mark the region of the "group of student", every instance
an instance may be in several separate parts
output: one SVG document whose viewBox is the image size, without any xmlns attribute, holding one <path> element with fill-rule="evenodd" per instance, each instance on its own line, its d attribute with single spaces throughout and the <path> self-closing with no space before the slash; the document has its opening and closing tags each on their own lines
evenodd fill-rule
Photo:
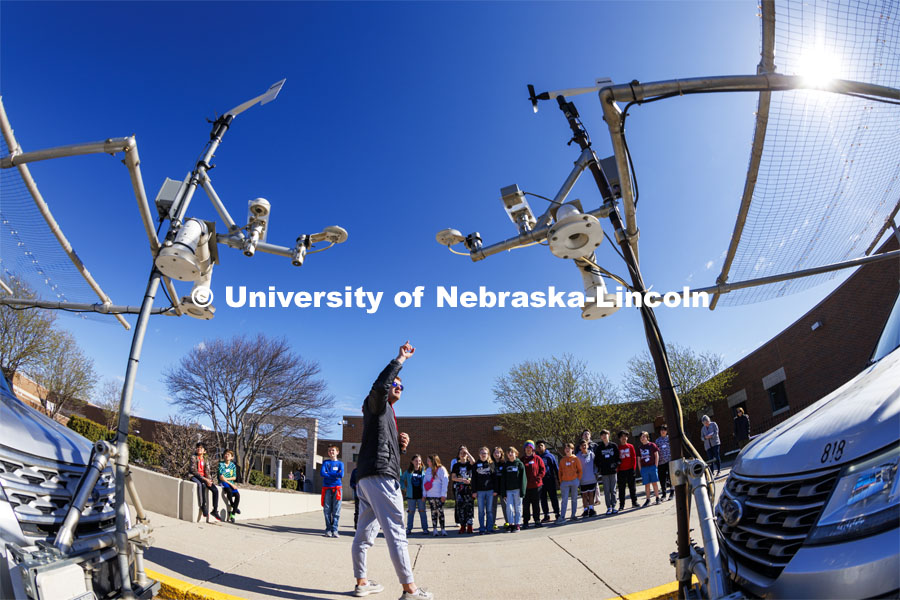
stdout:
<svg viewBox="0 0 900 600">
<path fill-rule="evenodd" d="M 651 503 L 651 490 L 657 504 L 672 497 L 675 490 L 669 490 L 667 498 L 668 468 L 671 452 L 666 424 L 662 425 L 657 439 L 651 443 L 649 433 L 642 431 L 638 448 L 628 442 L 629 432 L 618 431 L 618 444 L 610 442 L 608 430 L 600 431 L 600 442 L 592 442 L 589 429 L 583 432 L 578 444 L 565 443 L 563 457 L 557 458 L 543 441 L 525 441 L 521 457 L 517 448 L 480 447 L 477 458 L 471 455 L 466 446 L 460 446 L 448 472 L 437 454 L 428 455 L 424 460 L 416 453 L 399 479 L 407 502 L 407 535 L 413 532 L 417 512 L 423 532 L 435 536 L 446 536 L 444 505 L 451 489 L 455 496 L 455 520 L 461 534 L 475 534 L 475 506 L 478 508 L 478 535 L 500 531 L 515 532 L 529 527 L 531 519 L 538 528 L 549 522 L 551 506 L 557 523 L 565 523 L 567 508 L 571 502 L 571 520 L 577 519 L 577 498 L 581 495 L 583 510 L 582 519 L 598 515 L 595 508 L 599 503 L 599 486 L 603 488 L 608 516 L 624 510 L 626 487 L 629 493 L 633 508 L 637 508 L 636 477 L 639 473 L 645 489 L 644 507 Z M 497 522 L 498 506 L 502 511 L 504 522 L 502 528 Z M 426 517 L 426 505 L 431 514 L 431 530 Z M 562 503 L 561 511 L 557 490 L 561 490 Z"/>
<path fill-rule="evenodd" d="M 549 522 L 551 508 L 557 523 L 567 523 L 566 512 L 571 504 L 571 520 L 577 519 L 577 499 L 581 497 L 583 510 L 581 519 L 597 516 L 595 506 L 599 505 L 599 487 L 603 489 L 607 515 L 613 515 L 624 509 L 628 491 L 633 508 L 638 508 L 635 479 L 639 473 L 645 488 L 644 507 L 651 503 L 651 491 L 657 504 L 672 497 L 674 490 L 667 492 L 668 469 L 671 453 L 666 425 L 662 425 L 657 439 L 651 443 L 648 432 L 642 432 L 637 448 L 628 442 L 629 432 L 618 431 L 618 443 L 613 443 L 607 430 L 600 431 L 600 442 L 592 441 L 589 429 L 583 432 L 578 444 L 566 443 L 558 459 L 543 441 L 525 441 L 521 457 L 517 448 L 480 447 L 477 458 L 471 455 L 466 446 L 460 446 L 448 472 L 437 453 L 424 458 L 414 455 L 399 481 L 407 503 L 407 534 L 412 534 L 418 512 L 422 532 L 435 536 L 447 536 L 444 505 L 451 492 L 455 498 L 454 518 L 461 534 L 475 534 L 475 511 L 477 505 L 478 535 L 502 531 L 513 532 L 529 527 L 531 520 L 537 528 Z M 235 484 L 235 466 L 231 450 L 225 451 L 223 460 L 215 467 L 208 463 L 204 445 L 198 443 L 190 465 L 190 477 L 198 486 L 201 514 L 210 523 L 219 522 L 217 485 L 221 485 L 226 504 L 226 519 L 232 522 L 239 511 L 240 493 Z M 336 538 L 340 516 L 344 465 L 338 458 L 339 449 L 332 444 L 320 470 L 323 481 L 321 501 L 325 518 L 325 536 Z M 212 511 L 208 509 L 207 490 L 212 492 Z M 503 512 L 503 526 L 497 524 L 498 508 Z M 429 529 L 426 512 L 430 512 L 432 525 Z M 356 489 L 354 472 L 349 484 Z M 358 504 L 354 516 L 354 527 L 358 518 Z M 556 490 L 561 490 L 562 508 Z"/>
</svg>

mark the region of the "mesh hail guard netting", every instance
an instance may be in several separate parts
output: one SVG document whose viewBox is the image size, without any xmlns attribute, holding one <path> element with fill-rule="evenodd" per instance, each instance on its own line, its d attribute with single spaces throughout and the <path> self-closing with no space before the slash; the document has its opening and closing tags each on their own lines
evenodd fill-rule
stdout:
<svg viewBox="0 0 900 600">
<path fill-rule="evenodd" d="M 97 295 L 75 267 L 41 215 L 18 169 L 17 168 L 0 169 L 0 274 L 5 282 L 10 285 L 17 279 L 25 283 L 40 299 L 58 302 L 79 302 L 90 303 L 99 302 Z M 115 323 L 110 317 L 87 313 L 78 316 L 104 322 Z M 9 156 L 10 152 L 5 138 L 0 134 L 0 157 Z"/>
<path fill-rule="evenodd" d="M 900 105 L 822 91 L 773 92 L 757 179 L 745 224 L 727 280 L 736 282 L 800 270 L 864 256 L 876 241 L 900 200 Z M 774 62 L 776 74 L 831 77 L 896 88 L 900 86 L 900 2 L 874 0 L 870 2 L 780 0 L 774 3 Z M 818 285 L 837 274 L 833 272 L 735 291 L 720 296 L 723 305 L 748 304 L 790 294 Z"/>
</svg>

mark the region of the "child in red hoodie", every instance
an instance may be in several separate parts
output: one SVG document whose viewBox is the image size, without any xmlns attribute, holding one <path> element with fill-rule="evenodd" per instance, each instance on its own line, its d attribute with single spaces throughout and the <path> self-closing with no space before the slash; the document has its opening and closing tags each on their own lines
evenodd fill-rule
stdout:
<svg viewBox="0 0 900 600">
<path fill-rule="evenodd" d="M 523 512 L 523 528 L 527 528 L 532 511 L 534 515 L 535 527 L 541 527 L 540 518 L 540 494 L 546 469 L 543 459 L 535 453 L 535 443 L 529 439 L 524 446 L 524 454 L 521 459 L 525 467 L 527 481 Z"/>
<path fill-rule="evenodd" d="M 627 443 L 628 437 L 628 433 L 624 430 L 618 432 L 620 462 L 617 475 L 619 499 L 619 510 L 623 510 L 625 502 L 625 490 L 626 484 L 628 485 L 633 508 L 637 508 L 636 487 L 635 477 L 638 466 L 635 450 L 633 444 Z"/>
</svg>

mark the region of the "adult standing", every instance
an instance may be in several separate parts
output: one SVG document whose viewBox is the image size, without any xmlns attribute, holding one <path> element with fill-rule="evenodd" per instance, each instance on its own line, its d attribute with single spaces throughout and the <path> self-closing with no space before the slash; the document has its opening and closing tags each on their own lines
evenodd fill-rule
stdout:
<svg viewBox="0 0 900 600">
<path fill-rule="evenodd" d="M 667 488 L 667 484 L 671 487 L 668 498 L 671 499 L 674 494 L 674 487 L 670 483 L 669 463 L 671 459 L 671 447 L 666 424 L 662 424 L 660 428 L 660 434 L 655 443 L 658 447 L 659 453 L 658 476 L 659 475 L 661 496 L 663 500 L 667 499 L 666 492 Z"/>
<path fill-rule="evenodd" d="M 736 441 L 740 449 L 742 449 L 749 443 L 750 433 L 750 427 L 749 416 L 745 414 L 743 408 L 739 407 L 736 410 L 736 417 L 734 420 L 734 432 Z"/>
<path fill-rule="evenodd" d="M 701 430 L 701 435 L 703 439 L 707 458 L 710 463 L 715 462 L 716 466 L 716 470 L 715 477 L 719 475 L 721 468 L 721 462 L 719 454 L 720 448 L 720 438 L 718 425 L 710 419 L 707 415 L 703 415 L 701 419 L 703 426 Z"/>
<path fill-rule="evenodd" d="M 401 396 L 403 385 L 398 375 L 405 361 L 414 355 L 415 349 L 407 340 L 400 348 L 397 356 L 379 374 L 363 404 L 363 432 L 359 455 L 357 489 L 360 499 L 359 521 L 352 545 L 352 560 L 356 584 L 353 595 L 360 597 L 383 591 L 383 586 L 367 578 L 366 558 L 368 549 L 373 545 L 380 529 L 383 530 L 390 557 L 403 589 L 401 600 L 430 600 L 434 595 L 416 586 L 412 571 L 404 522 L 404 510 L 400 482 L 400 454 L 405 452 L 410 440 L 406 433 L 399 433 L 394 406 Z"/>
<path fill-rule="evenodd" d="M 560 517 L 559 502 L 557 494 L 559 478 L 559 465 L 557 459 L 547 447 L 546 441 L 538 441 L 536 450 L 538 455 L 544 461 L 546 472 L 540 494 L 541 507 L 544 516 L 541 522 L 545 523 L 550 521 L 549 509 L 551 504 L 553 508 L 555 520 L 559 521 Z"/>
<path fill-rule="evenodd" d="M 350 485 L 354 495 L 354 530 L 356 530 L 358 522 L 359 514 L 359 497 L 357 491 L 357 469 L 355 466 L 350 475 L 349 485 Z"/>
</svg>

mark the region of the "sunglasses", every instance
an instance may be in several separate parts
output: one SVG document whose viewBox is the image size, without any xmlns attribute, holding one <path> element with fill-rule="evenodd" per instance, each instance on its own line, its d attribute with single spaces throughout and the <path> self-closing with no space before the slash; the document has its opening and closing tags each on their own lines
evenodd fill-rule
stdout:
<svg viewBox="0 0 900 600">
<path fill-rule="evenodd" d="M 393 388 L 397 388 L 399 391 L 403 391 L 403 385 L 396 382 L 392 382 L 392 384 L 391 384 Z"/>
</svg>

